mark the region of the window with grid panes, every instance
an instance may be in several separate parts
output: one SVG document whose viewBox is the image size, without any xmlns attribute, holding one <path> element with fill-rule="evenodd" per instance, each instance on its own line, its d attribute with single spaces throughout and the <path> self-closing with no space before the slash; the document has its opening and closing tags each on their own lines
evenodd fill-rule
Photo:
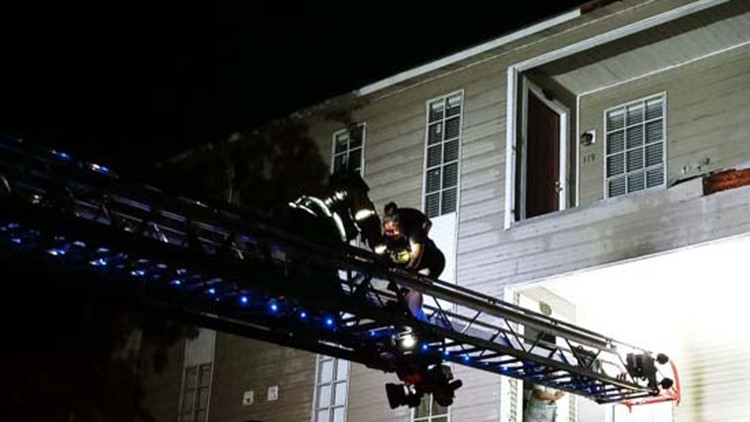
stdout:
<svg viewBox="0 0 750 422">
<path fill-rule="evenodd" d="M 198 365 L 185 367 L 182 389 L 179 418 L 179 422 L 203 422 L 207 421 L 208 409 L 210 393 L 210 387 L 212 363 Z"/>
<path fill-rule="evenodd" d="M 458 172 L 462 111 L 462 94 L 459 93 L 428 102 L 427 129 L 424 190 L 425 196 L 424 200 L 425 214 L 429 217 L 433 217 L 454 212 L 457 206 Z"/>
<path fill-rule="evenodd" d="M 333 148 L 332 173 L 335 173 L 341 170 L 353 170 L 362 174 L 365 128 L 364 124 L 360 124 L 351 128 L 334 133 Z"/>
<path fill-rule="evenodd" d="M 432 394 L 428 394 L 423 397 L 419 406 L 415 408 L 412 414 L 412 422 L 449 422 L 449 413 L 448 408 L 442 406 L 435 401 Z"/>
<path fill-rule="evenodd" d="M 321 355 L 318 355 L 318 361 L 314 408 L 313 422 L 346 422 L 346 409 L 348 389 L 348 380 L 350 365 L 348 361 Z"/>
<path fill-rule="evenodd" d="M 666 168 L 665 161 L 666 144 L 665 133 L 665 117 L 666 99 L 664 94 L 631 103 L 605 111 L 605 146 L 606 150 L 605 171 L 606 198 L 613 197 L 664 185 Z"/>
</svg>

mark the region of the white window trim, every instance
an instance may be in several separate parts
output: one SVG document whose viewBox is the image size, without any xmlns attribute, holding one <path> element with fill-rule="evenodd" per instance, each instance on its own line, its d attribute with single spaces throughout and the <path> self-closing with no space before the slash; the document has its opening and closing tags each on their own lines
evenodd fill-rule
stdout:
<svg viewBox="0 0 750 422">
<path fill-rule="evenodd" d="M 668 186 L 668 182 L 667 177 L 668 173 L 667 169 L 668 165 L 667 145 L 668 141 L 667 126 L 667 113 L 668 103 L 666 90 L 652 95 L 645 96 L 635 100 L 625 102 L 609 108 L 605 109 L 602 114 L 602 136 L 603 140 L 602 151 L 602 167 L 603 171 L 602 178 L 602 196 L 604 200 L 612 200 L 617 198 L 630 196 L 639 192 L 645 192 L 659 190 L 666 190 Z M 607 165 L 607 148 L 608 136 L 606 122 L 607 113 L 615 109 L 624 108 L 637 103 L 645 103 L 649 100 L 661 98 L 663 102 L 662 131 L 663 143 L 662 147 L 663 161 L 663 183 L 660 185 L 631 192 L 626 191 L 623 195 L 619 195 L 614 197 L 609 196 L 608 188 Z M 644 109 L 644 126 L 645 124 L 645 107 Z M 643 148 L 645 149 L 645 137 Z M 644 169 L 645 167 L 645 155 L 644 157 Z M 624 151 L 627 151 L 626 144 Z M 644 128 L 644 138 L 645 136 L 645 126 Z M 625 172 L 625 177 L 627 177 L 627 172 Z M 624 142 L 628 141 L 625 138 Z"/>
<path fill-rule="evenodd" d="M 317 411 L 324 409 L 317 407 L 319 383 L 321 357 L 331 359 L 333 363 L 333 379 L 330 383 L 331 387 L 331 394 L 335 399 L 335 386 L 336 382 L 335 378 L 336 374 L 336 365 L 337 361 L 342 359 L 317 354 L 315 362 L 315 370 L 314 387 L 311 414 L 311 422 L 316 422 Z M 344 422 L 346 422 L 348 418 L 349 402 L 349 394 L 351 371 L 352 369 L 350 360 L 346 362 L 349 366 L 347 373 L 346 381 L 343 381 L 346 387 L 345 391 L 346 399 L 344 406 Z M 330 410 L 334 408 L 334 406 L 325 407 Z M 332 418 L 332 413 L 330 415 Z"/>
<path fill-rule="evenodd" d="M 456 206 L 454 211 L 450 213 L 440 214 L 436 217 L 453 213 L 457 213 L 460 207 L 461 193 L 462 150 L 465 106 L 465 89 L 461 89 L 425 101 L 425 111 L 424 138 L 422 180 L 421 205 L 420 209 L 427 215 L 426 204 L 427 164 L 429 144 L 429 124 L 430 104 L 434 102 L 448 98 L 455 95 L 461 95 L 461 111 L 459 115 L 460 122 L 459 126 L 458 143 L 457 166 L 456 201 Z M 445 164 L 441 162 L 441 184 L 442 182 L 442 166 Z M 442 199 L 439 204 L 442 209 Z"/>
<path fill-rule="evenodd" d="M 515 98 L 518 92 L 518 73 L 604 44 L 692 14 L 711 7 L 728 2 L 730 0 L 699 0 L 628 25 L 615 29 L 567 46 L 529 59 L 512 65 L 507 68 L 506 108 L 506 167 L 504 221 L 504 229 L 509 229 L 514 225 L 513 208 L 515 201 L 515 167 L 516 154 L 515 149 L 517 129 L 516 119 L 517 115 L 516 102 Z M 579 191 L 580 178 L 576 178 L 576 191 Z M 578 109 L 576 114 L 580 116 L 580 109 Z"/>
<path fill-rule="evenodd" d="M 360 175 L 364 177 L 365 171 L 365 154 L 367 131 L 367 122 L 359 122 L 361 123 L 354 124 L 353 127 L 361 127 L 362 129 L 361 163 L 360 168 Z M 332 138 L 331 148 L 331 152 L 330 173 L 332 174 L 334 170 L 336 151 L 335 153 L 336 143 L 336 139 L 338 135 L 352 131 L 348 128 L 344 128 L 333 133 Z"/>
<path fill-rule="evenodd" d="M 526 153 L 528 126 L 528 97 L 531 92 L 534 95 L 548 107 L 554 111 L 559 115 L 560 119 L 559 154 L 559 168 L 558 181 L 562 189 L 558 193 L 558 212 L 567 208 L 568 196 L 568 155 L 569 126 L 570 112 L 568 107 L 556 100 L 548 100 L 544 95 L 541 88 L 525 77 L 522 79 L 523 92 L 521 155 L 523 159 L 522 163 L 521 174 L 520 205 L 519 216 L 520 220 L 526 220 L 526 182 L 528 162 Z"/>
</svg>

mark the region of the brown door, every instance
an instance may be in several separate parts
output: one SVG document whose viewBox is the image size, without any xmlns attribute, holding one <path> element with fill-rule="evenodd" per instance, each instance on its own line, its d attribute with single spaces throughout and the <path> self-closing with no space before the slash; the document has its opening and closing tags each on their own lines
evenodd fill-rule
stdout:
<svg viewBox="0 0 750 422">
<path fill-rule="evenodd" d="M 530 91 L 528 99 L 526 174 L 526 218 L 530 218 L 559 210 L 558 181 L 559 177 L 560 131 L 560 115 L 550 108 Z"/>
</svg>

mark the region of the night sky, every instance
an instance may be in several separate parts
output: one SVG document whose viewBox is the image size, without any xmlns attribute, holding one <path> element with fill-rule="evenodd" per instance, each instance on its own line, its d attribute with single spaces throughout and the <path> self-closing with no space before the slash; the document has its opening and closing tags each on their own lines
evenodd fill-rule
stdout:
<svg viewBox="0 0 750 422">
<path fill-rule="evenodd" d="M 519 28 L 572 9 L 583 1 L 495 3 L 466 3 L 410 2 L 408 11 L 402 7 L 408 2 L 349 2 L 339 6 L 324 2 L 245 1 L 225 2 L 142 2 L 119 1 L 59 2 L 43 5 L 26 1 L 3 6 L 0 41 L 0 132 L 21 136 L 25 140 L 49 145 L 129 170 L 238 131 L 248 130 L 266 121 L 492 39 Z"/>
</svg>

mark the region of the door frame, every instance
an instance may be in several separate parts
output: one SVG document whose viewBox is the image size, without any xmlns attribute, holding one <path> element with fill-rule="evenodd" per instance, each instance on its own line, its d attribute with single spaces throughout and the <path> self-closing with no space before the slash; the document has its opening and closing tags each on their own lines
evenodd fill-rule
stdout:
<svg viewBox="0 0 750 422">
<path fill-rule="evenodd" d="M 560 120 L 559 141 L 559 169 L 558 180 L 562 189 L 558 192 L 558 211 L 566 209 L 568 196 L 568 179 L 567 175 L 568 159 L 569 117 L 570 115 L 569 108 L 555 99 L 547 99 L 540 87 L 524 76 L 522 82 L 521 138 L 519 148 L 521 158 L 519 204 L 519 220 L 526 220 L 526 201 L 528 164 L 527 155 L 528 117 L 528 103 L 529 95 L 533 95 L 549 108 L 559 115 Z"/>
</svg>

